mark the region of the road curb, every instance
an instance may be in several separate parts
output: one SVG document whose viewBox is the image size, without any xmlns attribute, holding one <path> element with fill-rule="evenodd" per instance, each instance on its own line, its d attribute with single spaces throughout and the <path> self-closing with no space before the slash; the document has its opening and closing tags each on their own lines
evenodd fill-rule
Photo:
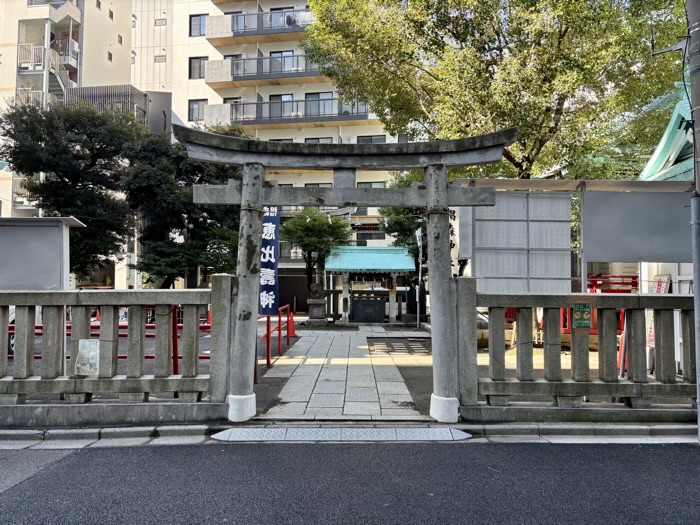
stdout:
<svg viewBox="0 0 700 525">
<path fill-rule="evenodd" d="M 296 427 L 318 428 L 343 426 L 362 428 L 387 427 L 402 428 L 432 427 L 436 428 L 447 427 L 466 432 L 476 437 L 517 436 L 539 436 L 544 437 L 563 436 L 600 437 L 652 437 L 697 436 L 697 425 L 661 424 L 582 424 L 540 423 L 522 424 L 472 424 L 466 423 L 446 424 L 428 423 L 423 421 L 407 421 L 403 424 L 397 420 L 394 425 L 388 425 L 389 421 L 327 421 L 255 420 L 244 423 L 227 425 L 219 422 L 209 425 L 172 425 L 125 427 L 59 429 L 0 429 L 0 444 L 4 441 L 70 441 L 132 439 L 152 439 L 160 437 L 200 437 L 205 439 L 216 433 L 233 428 Z"/>
</svg>

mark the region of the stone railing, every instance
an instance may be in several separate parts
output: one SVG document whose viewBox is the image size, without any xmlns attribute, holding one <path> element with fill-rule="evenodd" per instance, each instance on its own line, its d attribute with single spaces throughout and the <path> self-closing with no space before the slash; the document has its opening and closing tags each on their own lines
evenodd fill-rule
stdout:
<svg viewBox="0 0 700 525">
<path fill-rule="evenodd" d="M 66 291 L 56 292 L 0 292 L 0 419 L 11 425 L 103 423 L 121 424 L 131 422 L 217 419 L 226 413 L 218 411 L 228 392 L 228 362 L 231 307 L 235 278 L 215 275 L 213 290 Z M 200 315 L 202 305 L 212 304 L 211 346 L 209 356 L 209 374 L 200 373 Z M 85 362 L 85 355 L 79 352 L 81 341 L 90 340 L 99 340 L 96 362 Z M 182 311 L 182 323 L 178 341 L 178 358 L 173 351 L 177 320 L 173 318 L 176 304 Z M 128 308 L 128 321 L 120 326 L 119 311 Z M 147 308 L 156 310 L 154 319 L 146 319 Z M 92 320 L 98 306 L 101 320 Z M 127 338 L 120 351 L 120 327 L 122 338 Z M 155 343 L 146 345 L 146 337 L 152 337 Z M 67 308 L 70 308 L 70 322 L 66 321 Z M 124 364 L 119 368 L 120 358 L 125 354 Z"/>
<path fill-rule="evenodd" d="M 508 295 L 476 294 L 474 280 L 458 277 L 456 284 L 459 326 L 458 332 L 460 400 L 462 417 L 469 420 L 490 421 L 645 421 L 693 421 L 696 402 L 693 296 L 600 294 L 570 295 Z M 589 351 L 589 334 L 573 329 L 571 336 L 570 367 L 562 367 L 562 361 L 570 356 L 562 353 L 561 309 L 569 309 L 575 302 L 591 303 L 597 323 L 598 355 Z M 477 353 L 475 311 L 477 306 L 489 309 L 489 342 L 488 371 L 483 361 L 480 375 Z M 515 356 L 507 355 L 505 335 L 505 308 L 517 308 Z M 680 311 L 683 346 L 681 372 L 677 374 L 674 343 L 674 311 Z M 543 348 L 536 353 L 533 344 L 533 311 L 536 307 L 543 310 Z M 623 311 L 625 322 L 625 362 L 618 360 L 618 321 Z M 647 356 L 646 311 L 653 312 L 654 351 L 652 356 Z M 623 375 L 618 368 L 618 362 L 623 362 Z M 591 356 L 594 360 L 593 372 L 590 365 Z"/>
</svg>

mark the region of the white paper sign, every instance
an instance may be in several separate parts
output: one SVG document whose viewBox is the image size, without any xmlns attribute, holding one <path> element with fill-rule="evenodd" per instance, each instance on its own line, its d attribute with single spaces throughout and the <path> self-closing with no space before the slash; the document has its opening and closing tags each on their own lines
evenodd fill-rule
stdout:
<svg viewBox="0 0 700 525">
<path fill-rule="evenodd" d="M 79 342 L 79 348 L 75 366 L 75 374 L 81 376 L 92 376 L 97 377 L 99 373 L 99 345 L 100 341 L 96 339 L 81 339 Z"/>
</svg>

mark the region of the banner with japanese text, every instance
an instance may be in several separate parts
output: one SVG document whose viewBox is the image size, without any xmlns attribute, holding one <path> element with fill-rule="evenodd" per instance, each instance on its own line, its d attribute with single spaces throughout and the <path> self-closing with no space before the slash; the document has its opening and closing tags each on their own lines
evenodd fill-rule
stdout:
<svg viewBox="0 0 700 525">
<path fill-rule="evenodd" d="M 279 307 L 278 272 L 279 240 L 280 219 L 278 207 L 272 206 L 265 206 L 263 209 L 263 221 L 260 278 L 259 315 L 277 315 Z"/>
</svg>

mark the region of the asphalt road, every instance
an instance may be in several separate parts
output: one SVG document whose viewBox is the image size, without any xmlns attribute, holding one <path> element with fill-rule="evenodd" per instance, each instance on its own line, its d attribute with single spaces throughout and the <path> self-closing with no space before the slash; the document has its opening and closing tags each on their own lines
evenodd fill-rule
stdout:
<svg viewBox="0 0 700 525">
<path fill-rule="evenodd" d="M 567 524 L 697 524 L 700 520 L 700 448 L 695 445 L 594 445 L 431 443 L 427 444 L 231 444 L 169 447 L 163 446 L 110 449 L 84 449 L 66 456 L 51 456 L 40 471 L 32 455 L 43 451 L 2 451 L 0 468 L 29 469 L 29 478 L 0 493 L 0 523 L 5 524 L 323 524 Z"/>
</svg>

